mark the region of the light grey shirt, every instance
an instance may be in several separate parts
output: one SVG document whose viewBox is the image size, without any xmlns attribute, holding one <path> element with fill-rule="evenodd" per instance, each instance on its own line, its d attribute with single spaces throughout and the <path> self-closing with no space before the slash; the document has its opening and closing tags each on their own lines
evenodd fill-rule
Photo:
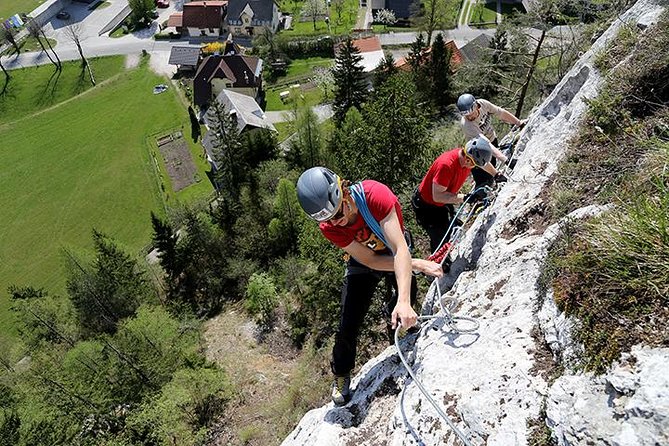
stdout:
<svg viewBox="0 0 669 446">
<path fill-rule="evenodd" d="M 471 121 L 462 116 L 460 122 L 467 140 L 474 138 L 482 134 L 484 136 L 490 141 L 494 141 L 497 136 L 492 124 L 492 115 L 499 117 L 504 110 L 505 109 L 499 107 L 484 99 L 478 99 L 477 102 L 480 105 L 479 110 L 479 114 L 477 118 Z"/>
</svg>

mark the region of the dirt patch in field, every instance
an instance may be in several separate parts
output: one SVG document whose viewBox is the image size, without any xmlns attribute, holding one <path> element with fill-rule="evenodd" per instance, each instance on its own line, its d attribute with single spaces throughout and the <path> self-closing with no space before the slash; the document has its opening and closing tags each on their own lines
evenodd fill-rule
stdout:
<svg viewBox="0 0 669 446">
<path fill-rule="evenodd" d="M 200 179 L 197 173 L 197 168 L 194 162 L 187 143 L 184 139 L 181 132 L 176 132 L 178 133 L 161 136 L 156 141 L 166 166 L 166 169 L 172 183 L 173 190 L 177 192 L 199 181 Z"/>
</svg>

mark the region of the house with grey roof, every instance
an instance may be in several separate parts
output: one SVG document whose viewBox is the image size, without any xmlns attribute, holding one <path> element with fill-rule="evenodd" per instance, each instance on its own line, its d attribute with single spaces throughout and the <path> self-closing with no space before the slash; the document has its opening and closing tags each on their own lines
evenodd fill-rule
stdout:
<svg viewBox="0 0 669 446">
<path fill-rule="evenodd" d="M 475 62 L 481 59 L 485 52 L 490 46 L 490 42 L 493 40 L 492 36 L 482 33 L 477 36 L 477 37 L 466 44 L 460 48 L 460 52 L 465 62 Z"/>
<path fill-rule="evenodd" d="M 201 51 L 200 47 L 186 46 L 174 46 L 171 50 L 168 63 L 171 65 L 176 65 L 178 71 L 192 71 L 196 70 L 201 57 Z"/>
<path fill-rule="evenodd" d="M 239 132 L 242 133 L 259 129 L 264 129 L 277 133 L 276 129 L 268 119 L 258 103 L 252 97 L 229 90 L 225 89 L 215 98 L 225 109 L 229 113 L 235 116 Z M 202 142 L 206 156 L 215 172 L 219 167 L 215 161 L 214 150 L 214 146 L 216 137 L 215 130 L 210 128 L 209 116 L 205 115 L 205 123 L 210 130 L 205 134 Z"/>
<path fill-rule="evenodd" d="M 229 0 L 226 19 L 227 31 L 235 35 L 240 35 L 253 36 L 262 32 L 263 28 L 268 28 L 275 33 L 279 25 L 279 8 L 277 4 L 274 0 Z"/>
</svg>

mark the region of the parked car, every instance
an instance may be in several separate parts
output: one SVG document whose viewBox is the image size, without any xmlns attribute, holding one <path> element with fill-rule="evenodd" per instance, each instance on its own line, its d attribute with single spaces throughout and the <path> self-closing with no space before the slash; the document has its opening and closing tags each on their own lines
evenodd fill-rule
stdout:
<svg viewBox="0 0 669 446">
<path fill-rule="evenodd" d="M 158 8 L 165 8 L 169 7 L 169 0 L 155 0 L 155 3 Z"/>
<path fill-rule="evenodd" d="M 61 11 L 57 13 L 56 18 L 60 20 L 69 20 L 71 16 L 70 15 L 67 11 L 61 10 Z"/>
<path fill-rule="evenodd" d="M 153 89 L 153 94 L 160 94 L 168 90 L 168 86 L 164 84 L 158 84 L 160 85 L 156 85 Z"/>
</svg>

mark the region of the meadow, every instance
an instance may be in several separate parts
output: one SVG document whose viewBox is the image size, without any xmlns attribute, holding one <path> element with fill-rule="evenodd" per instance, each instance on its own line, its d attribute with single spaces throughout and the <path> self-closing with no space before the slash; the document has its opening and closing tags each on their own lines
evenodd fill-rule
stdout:
<svg viewBox="0 0 669 446">
<path fill-rule="evenodd" d="M 24 13 L 28 14 L 31 12 L 41 4 L 44 3 L 44 0 L 3 0 L 0 3 L 0 19 L 6 19 L 11 16 L 18 13 Z"/>
<path fill-rule="evenodd" d="M 3 105 L 0 126 L 0 157 L 3 167 L 0 173 L 0 205 L 3 210 L 3 228 L 0 239 L 0 334 L 14 334 L 7 290 L 10 285 L 41 287 L 52 293 L 64 293 L 66 282 L 63 248 L 82 255 L 92 246 L 91 233 L 94 228 L 112 237 L 130 253 L 141 254 L 151 241 L 150 211 L 165 214 L 165 194 L 161 189 L 161 177 L 151 156 L 151 136 L 181 129 L 185 135 L 191 134 L 188 112 L 173 88 L 162 94 L 153 95 L 153 85 L 165 82 L 165 78 L 155 75 L 143 64 L 138 68 L 124 71 L 121 58 L 101 59 L 102 64 L 116 64 L 116 74 L 107 66 L 108 78 L 82 93 L 77 72 L 80 64 L 74 62 L 75 70 L 64 69 L 60 77 L 56 104 L 34 101 L 53 68 L 48 66 L 13 72 L 6 93 L 13 92 L 12 101 Z M 192 200 L 210 194 L 212 190 L 197 183 L 198 194 L 179 192 Z M 195 158 L 200 170 L 204 170 L 202 160 Z M 102 76 L 103 69 L 95 72 Z"/>
</svg>

